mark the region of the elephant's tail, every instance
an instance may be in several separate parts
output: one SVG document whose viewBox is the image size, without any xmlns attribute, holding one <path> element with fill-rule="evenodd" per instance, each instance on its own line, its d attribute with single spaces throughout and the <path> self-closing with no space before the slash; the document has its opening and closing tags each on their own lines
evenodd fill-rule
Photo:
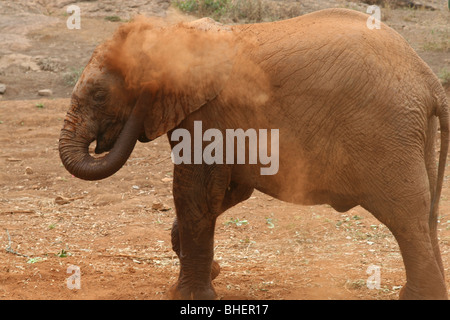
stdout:
<svg viewBox="0 0 450 320">
<path fill-rule="evenodd" d="M 435 114 L 439 119 L 441 137 L 440 150 L 438 169 L 437 178 L 437 182 L 434 197 L 431 202 L 430 221 L 430 226 L 435 226 L 437 223 L 437 221 L 439 202 L 443 185 L 444 178 L 444 174 L 449 146 L 449 115 L 448 104 L 445 96 L 445 92 L 438 95 L 438 102 Z"/>
</svg>

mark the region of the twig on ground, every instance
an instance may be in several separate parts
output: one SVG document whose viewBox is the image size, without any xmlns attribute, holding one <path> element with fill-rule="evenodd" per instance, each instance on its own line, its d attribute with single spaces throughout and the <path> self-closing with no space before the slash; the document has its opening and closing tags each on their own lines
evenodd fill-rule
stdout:
<svg viewBox="0 0 450 320">
<path fill-rule="evenodd" d="M 2 214 L 32 214 L 36 212 L 33 210 L 6 210 L 8 211 L 4 211 L 0 212 Z"/>
<path fill-rule="evenodd" d="M 23 254 L 13 250 L 11 247 L 12 242 L 11 239 L 8 229 L 6 229 L 6 231 L 8 238 L 9 243 L 7 247 L 6 246 L 6 251 L 10 253 L 12 253 L 16 255 L 25 257 L 29 258 L 29 256 L 25 254 Z"/>
<path fill-rule="evenodd" d="M 156 165 L 166 161 L 170 159 L 171 157 L 172 156 L 168 156 L 166 157 L 161 159 L 154 163 L 153 165 Z"/>
</svg>

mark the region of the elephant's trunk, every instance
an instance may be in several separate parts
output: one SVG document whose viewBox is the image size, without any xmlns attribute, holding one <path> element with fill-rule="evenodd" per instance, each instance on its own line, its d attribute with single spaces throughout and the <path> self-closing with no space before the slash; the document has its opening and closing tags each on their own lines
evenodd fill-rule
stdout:
<svg viewBox="0 0 450 320">
<path fill-rule="evenodd" d="M 138 101 L 114 145 L 108 154 L 100 158 L 94 158 L 89 153 L 89 145 L 94 139 L 84 132 L 77 120 L 79 120 L 70 113 L 68 113 L 61 131 L 59 142 L 59 151 L 62 162 L 67 170 L 76 177 L 86 180 L 98 180 L 106 178 L 114 174 L 125 164 L 131 153 L 142 130 L 146 111 L 146 107 L 145 103 L 149 101 L 142 95 Z"/>
</svg>

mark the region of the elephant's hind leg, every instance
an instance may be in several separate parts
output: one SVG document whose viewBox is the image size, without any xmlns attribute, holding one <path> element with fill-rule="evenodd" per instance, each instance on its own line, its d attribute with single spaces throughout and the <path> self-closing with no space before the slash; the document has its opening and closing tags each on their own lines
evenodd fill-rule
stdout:
<svg viewBox="0 0 450 320">
<path fill-rule="evenodd" d="M 406 172 L 405 178 L 402 186 L 398 183 L 387 183 L 381 186 L 378 195 L 373 194 L 365 200 L 363 206 L 388 227 L 398 242 L 406 270 L 407 281 L 400 294 L 400 299 L 447 299 L 447 290 L 441 268 L 440 255 L 436 254 L 436 248 L 429 222 L 431 198 L 426 172 L 424 167 L 423 170 Z M 403 176 L 397 170 L 397 176 Z"/>
</svg>

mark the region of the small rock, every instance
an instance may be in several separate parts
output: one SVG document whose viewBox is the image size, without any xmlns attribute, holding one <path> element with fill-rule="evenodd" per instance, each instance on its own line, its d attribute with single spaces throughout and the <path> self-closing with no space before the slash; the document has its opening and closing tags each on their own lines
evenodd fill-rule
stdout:
<svg viewBox="0 0 450 320">
<path fill-rule="evenodd" d="M 55 203 L 59 205 L 63 205 L 71 202 L 69 201 L 71 200 L 65 199 L 62 197 L 59 196 L 55 198 Z"/>
<path fill-rule="evenodd" d="M 26 167 L 25 171 L 27 175 L 28 174 L 33 174 L 34 172 L 32 168 L 30 167 Z"/>
<path fill-rule="evenodd" d="M 41 89 L 43 90 L 39 90 L 38 93 L 41 96 L 51 96 L 52 94 L 52 90 L 48 89 Z"/>
<path fill-rule="evenodd" d="M 105 193 L 107 194 L 101 194 L 96 197 L 95 198 L 93 201 L 93 205 L 98 206 L 105 206 L 110 205 L 121 201 L 121 197 L 116 195 L 117 194 L 111 194 Z"/>
<path fill-rule="evenodd" d="M 0 94 L 4 94 L 5 90 L 6 90 L 6 85 L 5 84 L 1 84 L 0 82 Z"/>
<path fill-rule="evenodd" d="M 158 202 L 154 202 L 152 205 L 152 209 L 155 210 L 162 211 L 166 211 L 170 210 L 170 208 L 162 203 Z"/>
<path fill-rule="evenodd" d="M 167 178 L 162 178 L 161 181 L 164 182 L 169 182 L 173 181 L 173 178 L 171 178 L 165 177 Z"/>
</svg>

